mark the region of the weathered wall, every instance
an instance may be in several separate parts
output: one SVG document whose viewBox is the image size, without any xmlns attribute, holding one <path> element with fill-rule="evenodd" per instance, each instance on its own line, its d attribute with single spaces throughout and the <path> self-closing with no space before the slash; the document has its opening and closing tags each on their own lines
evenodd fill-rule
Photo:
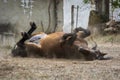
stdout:
<svg viewBox="0 0 120 80">
<path fill-rule="evenodd" d="M 63 0 L 56 0 L 57 10 L 57 31 L 62 31 L 63 27 Z"/>
<path fill-rule="evenodd" d="M 84 28 L 87 28 L 88 26 L 88 22 L 89 18 L 88 20 L 89 16 L 90 8 L 90 4 L 85 4 L 84 5 L 83 0 L 64 0 L 64 8 L 63 6 L 64 10 L 64 27 L 63 28 L 64 32 L 71 32 L 71 6 L 74 5 L 75 6 L 74 11 L 74 25 L 73 23 L 75 29 L 75 27 L 80 27 L 80 26 Z M 78 11 L 78 22 L 76 26 L 77 19 L 76 18 L 77 14 L 77 10 L 76 7 L 79 6 Z"/>
<path fill-rule="evenodd" d="M 8 24 L 8 23 L 12 26 L 12 30 L 14 26 L 18 31 L 19 32 L 24 30 L 28 30 L 27 29 L 29 26 L 29 22 L 31 21 L 35 21 L 36 23 L 39 27 L 40 29 L 41 25 L 41 20 L 42 22 L 44 27 L 47 28 L 49 24 L 49 14 L 48 12 L 50 11 L 50 19 L 51 17 L 50 23 L 50 27 L 53 26 L 55 26 L 55 21 L 54 17 L 55 19 L 54 12 L 54 5 L 53 0 L 34 0 L 33 4 L 32 2 L 33 8 L 31 9 L 32 13 L 31 15 L 30 13 L 30 9 L 25 9 L 21 6 L 22 4 L 21 0 L 9 0 L 6 2 L 3 1 L 5 0 L 0 0 L 0 24 Z M 62 11 L 63 5 L 62 0 L 56 0 L 59 1 L 57 9 L 59 10 L 57 10 L 58 16 L 57 14 L 58 18 L 57 16 L 58 20 L 58 26 L 62 26 L 63 22 L 62 21 L 63 16 L 62 12 L 64 11 Z M 50 9 L 49 11 L 48 8 L 50 5 Z M 24 10 L 28 11 L 24 13 Z M 52 29 L 51 27 L 50 29 Z"/>
<path fill-rule="evenodd" d="M 41 27 L 43 23 L 44 30 L 45 32 L 47 28 L 49 33 L 50 32 L 53 31 L 54 27 L 56 26 L 56 22 L 57 22 L 57 26 L 61 26 L 58 28 L 61 30 L 60 28 L 62 28 L 63 20 L 63 1 L 61 0 L 56 0 L 60 3 L 57 4 L 57 13 L 56 11 L 57 15 L 55 16 L 55 15 L 54 0 L 31 0 L 33 1 L 35 1 L 32 4 L 33 7 L 31 8 L 24 8 L 23 4 L 24 3 L 20 2 L 25 0 L 0 0 L 0 34 L 3 34 L 5 32 L 10 33 L 10 34 L 14 32 L 16 37 L 17 34 L 17 37 L 20 36 L 20 32 L 25 31 L 27 31 L 30 27 L 29 23 L 30 21 L 34 21 L 36 23 L 38 27 L 36 31 L 36 32 L 38 31 L 42 31 L 42 28 Z M 27 4 L 30 5 L 31 3 Z M 57 16 L 57 19 L 55 19 L 56 17 Z M 50 28 L 47 27 L 51 26 L 50 27 Z M 30 0 L 27 0 L 29 1 L 30 1 Z"/>
<path fill-rule="evenodd" d="M 113 20 L 118 21 L 120 22 L 120 8 L 116 8 L 113 12 L 113 16 L 112 14 L 112 10 L 110 8 L 110 19 L 114 18 L 113 19 Z"/>
</svg>

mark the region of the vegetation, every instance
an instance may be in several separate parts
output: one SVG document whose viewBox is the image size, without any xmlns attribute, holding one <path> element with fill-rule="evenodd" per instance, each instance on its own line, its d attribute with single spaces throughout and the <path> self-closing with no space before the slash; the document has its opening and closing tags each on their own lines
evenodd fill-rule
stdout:
<svg viewBox="0 0 120 80">
<path fill-rule="evenodd" d="M 91 1 L 89 0 L 83 0 L 84 3 L 89 3 Z"/>
<path fill-rule="evenodd" d="M 113 8 L 120 8 L 120 1 L 118 0 L 116 0 L 112 1 L 114 0 L 111 1 L 112 3 Z"/>
<path fill-rule="evenodd" d="M 119 7 L 120 9 L 120 1 L 118 0 L 110 0 L 112 4 L 113 8 L 118 8 Z M 89 3 L 91 1 L 92 2 L 96 0 L 83 0 L 84 3 Z"/>
</svg>

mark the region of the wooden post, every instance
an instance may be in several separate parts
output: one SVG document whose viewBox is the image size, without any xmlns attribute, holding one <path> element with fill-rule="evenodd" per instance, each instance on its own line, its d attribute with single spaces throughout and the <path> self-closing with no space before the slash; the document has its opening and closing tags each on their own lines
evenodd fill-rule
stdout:
<svg viewBox="0 0 120 80">
<path fill-rule="evenodd" d="M 77 4 L 77 8 L 76 17 L 76 27 L 77 29 L 78 21 L 78 16 L 79 12 L 78 14 L 79 6 Z"/>
<path fill-rule="evenodd" d="M 72 32 L 74 25 L 74 5 L 72 5 L 71 8 L 71 32 Z"/>
</svg>

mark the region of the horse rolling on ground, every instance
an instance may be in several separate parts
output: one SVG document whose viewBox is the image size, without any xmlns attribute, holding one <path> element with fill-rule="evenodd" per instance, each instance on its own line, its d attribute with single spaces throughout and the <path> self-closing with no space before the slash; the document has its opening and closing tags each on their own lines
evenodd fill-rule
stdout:
<svg viewBox="0 0 120 80">
<path fill-rule="evenodd" d="M 89 48 L 88 45 L 87 41 L 84 38 L 88 37 L 90 35 L 90 31 L 86 29 L 80 28 L 76 28 L 73 33 L 56 32 L 49 34 L 44 33 L 42 32 L 34 34 L 31 33 L 36 29 L 36 25 L 33 21 L 33 23 L 30 23 L 31 27 L 31 29 L 27 32 L 22 33 L 22 38 L 21 40 L 17 42 L 16 46 L 13 48 L 12 53 L 13 56 L 30 57 L 38 57 L 55 58 L 59 58 L 74 59 L 78 59 L 91 60 L 100 59 L 98 60 L 104 59 L 104 55 L 106 55 L 106 53 L 99 52 L 101 51 L 97 49 L 97 43 L 93 48 Z"/>
</svg>

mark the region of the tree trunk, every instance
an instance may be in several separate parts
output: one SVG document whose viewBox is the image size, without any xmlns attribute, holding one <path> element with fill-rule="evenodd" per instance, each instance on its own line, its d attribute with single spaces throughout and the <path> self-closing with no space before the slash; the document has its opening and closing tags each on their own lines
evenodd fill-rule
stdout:
<svg viewBox="0 0 120 80">
<path fill-rule="evenodd" d="M 96 0 L 95 4 L 96 6 L 96 11 L 100 14 L 103 19 L 103 22 L 105 22 L 109 20 L 109 0 Z"/>
</svg>

